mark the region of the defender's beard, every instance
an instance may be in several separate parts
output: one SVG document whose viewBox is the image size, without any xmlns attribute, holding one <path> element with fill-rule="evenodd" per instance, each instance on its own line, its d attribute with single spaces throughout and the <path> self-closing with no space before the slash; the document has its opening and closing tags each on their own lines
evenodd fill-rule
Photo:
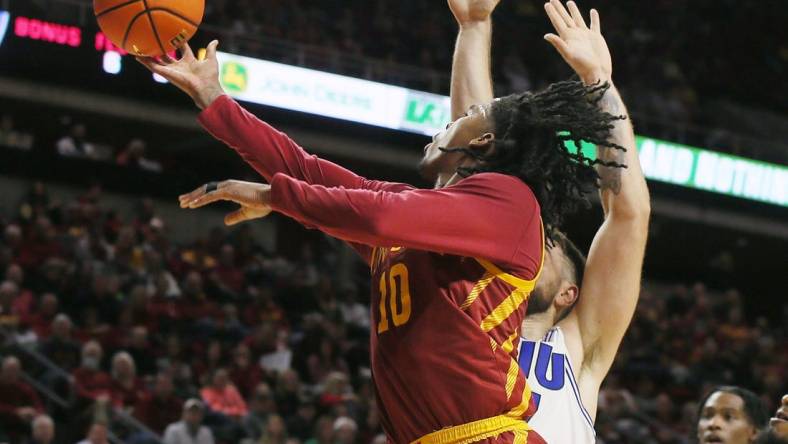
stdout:
<svg viewBox="0 0 788 444">
<path fill-rule="evenodd" d="M 528 300 L 528 304 L 526 314 L 528 316 L 544 313 L 552 306 L 555 296 L 555 292 L 551 291 L 549 293 L 544 291 L 544 287 L 538 287 L 533 290 L 531 295 Z"/>
</svg>

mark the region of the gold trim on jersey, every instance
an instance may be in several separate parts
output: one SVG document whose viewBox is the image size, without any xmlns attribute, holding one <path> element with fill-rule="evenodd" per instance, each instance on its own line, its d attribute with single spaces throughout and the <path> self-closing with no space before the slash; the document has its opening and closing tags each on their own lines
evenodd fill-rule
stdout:
<svg viewBox="0 0 788 444">
<path fill-rule="evenodd" d="M 487 272 L 482 277 L 474 286 L 466 299 L 460 307 L 461 310 L 465 310 L 473 304 L 480 294 L 491 283 L 495 276 Z"/>
<path fill-rule="evenodd" d="M 519 435 L 523 435 L 526 440 L 521 442 L 527 442 L 528 433 L 531 429 L 525 421 L 520 418 L 516 418 L 509 415 L 502 415 L 494 417 L 480 420 L 453 427 L 449 427 L 426 435 L 412 442 L 411 444 L 470 444 L 496 437 L 504 433 L 510 432 L 514 433 L 516 438 Z"/>
<path fill-rule="evenodd" d="M 481 322 L 480 326 L 484 332 L 488 332 L 498 326 L 511 316 L 528 298 L 531 293 L 520 289 L 516 289 L 503 301 Z"/>
<path fill-rule="evenodd" d="M 522 417 L 528 410 L 530 406 L 530 402 L 532 394 L 529 384 L 526 383 L 523 390 L 523 393 L 520 404 L 511 410 L 508 414 L 509 416 L 518 417 Z"/>
<path fill-rule="evenodd" d="M 510 366 L 508 370 L 505 388 L 507 402 L 511 398 L 512 392 L 517 381 L 517 377 L 519 373 L 520 369 L 518 362 L 511 358 Z"/>
<path fill-rule="evenodd" d="M 514 348 L 515 344 L 515 340 L 519 339 L 519 330 L 515 328 L 515 331 L 507 339 L 501 346 L 502 350 L 507 354 L 511 353 Z"/>
</svg>

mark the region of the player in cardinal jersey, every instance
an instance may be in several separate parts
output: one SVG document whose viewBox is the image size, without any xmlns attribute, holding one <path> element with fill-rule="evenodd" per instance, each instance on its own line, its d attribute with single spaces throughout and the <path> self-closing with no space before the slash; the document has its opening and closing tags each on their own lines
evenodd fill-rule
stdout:
<svg viewBox="0 0 788 444">
<path fill-rule="evenodd" d="M 593 443 L 595 439 L 593 424 L 596 411 L 598 390 L 613 361 L 617 349 L 632 317 L 638 299 L 642 263 L 645 249 L 650 208 L 648 190 L 638 160 L 631 123 L 626 119 L 615 123 L 610 141 L 627 148 L 627 152 L 602 149 L 598 154 L 603 161 L 628 164 L 626 170 L 599 166 L 600 193 L 605 219 L 592 244 L 588 259 L 563 235 L 555 234 L 555 244 L 548 249 L 542 274 L 529 302 L 518 359 L 527 376 L 538 409 L 528 423 L 549 443 Z M 490 42 L 489 15 L 499 0 L 448 0 L 455 14 L 470 2 L 476 8 L 471 20 L 459 33 L 453 71 L 452 105 L 455 113 L 475 103 L 486 103 L 492 96 L 490 75 L 486 68 Z M 545 37 L 588 85 L 602 80 L 612 83 L 610 55 L 600 31 L 599 15 L 592 10 L 590 28 L 573 2 L 567 3 L 568 9 L 557 0 L 545 4 L 546 12 L 559 35 L 549 34 Z M 599 103 L 600 108 L 614 115 L 626 114 L 625 106 L 612 86 Z"/>
<path fill-rule="evenodd" d="M 590 160 L 566 153 L 565 140 L 588 140 L 606 145 L 615 117 L 596 106 L 608 85 L 587 86 L 579 82 L 560 82 L 541 92 L 514 95 L 471 107 L 425 147 L 421 171 L 436 184 L 434 190 L 417 189 L 409 185 L 368 180 L 327 161 L 311 156 L 286 136 L 253 116 L 220 91 L 215 43 L 208 46 L 206 60 L 197 60 L 186 46 L 182 60 L 139 60 L 189 94 L 203 111 L 199 120 L 206 130 L 239 152 L 271 185 L 234 181 L 207 184 L 180 198 L 182 207 L 197 208 L 222 199 L 237 202 L 242 208 L 226 217 L 228 225 L 264 216 L 274 210 L 350 243 L 371 267 L 373 284 L 371 343 L 372 370 L 384 428 L 391 442 L 450 443 L 543 443 L 526 422 L 536 405 L 517 361 L 517 343 L 528 300 L 544 262 L 544 226 L 556 226 L 585 199 L 582 190 L 596 175 Z M 611 143 L 609 150 L 622 149 Z"/>
</svg>

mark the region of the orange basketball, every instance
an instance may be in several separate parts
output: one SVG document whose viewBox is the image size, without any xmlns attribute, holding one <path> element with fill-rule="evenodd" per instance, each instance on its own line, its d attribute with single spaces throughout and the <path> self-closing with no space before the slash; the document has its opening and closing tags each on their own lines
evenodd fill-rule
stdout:
<svg viewBox="0 0 788 444">
<path fill-rule="evenodd" d="M 116 45 L 132 54 L 146 56 L 158 56 L 174 50 L 192 37 L 202 21 L 205 5 L 204 0 L 94 0 L 94 12 L 99 25 L 104 34 Z"/>
</svg>

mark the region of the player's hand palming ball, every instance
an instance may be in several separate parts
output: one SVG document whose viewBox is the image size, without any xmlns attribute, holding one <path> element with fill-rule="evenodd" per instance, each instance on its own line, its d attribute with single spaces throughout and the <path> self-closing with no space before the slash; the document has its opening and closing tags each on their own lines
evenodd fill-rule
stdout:
<svg viewBox="0 0 788 444">
<path fill-rule="evenodd" d="M 203 18 L 205 4 L 204 0 L 94 0 L 94 12 L 101 30 L 114 44 L 134 55 L 154 57 L 159 56 L 179 48 L 195 34 Z"/>
</svg>

